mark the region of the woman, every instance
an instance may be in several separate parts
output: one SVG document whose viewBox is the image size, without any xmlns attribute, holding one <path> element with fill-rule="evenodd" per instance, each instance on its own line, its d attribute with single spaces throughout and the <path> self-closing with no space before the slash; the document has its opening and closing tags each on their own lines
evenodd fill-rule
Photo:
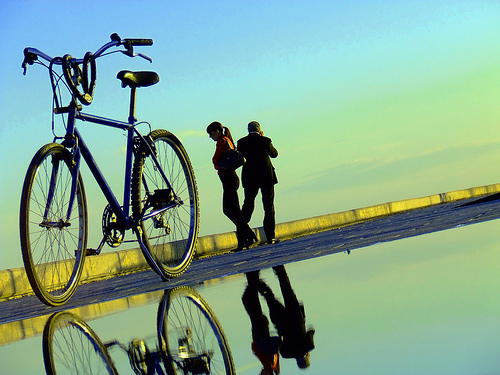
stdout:
<svg viewBox="0 0 500 375">
<path fill-rule="evenodd" d="M 214 166 L 217 171 L 223 186 L 223 213 L 235 224 L 238 243 L 237 251 L 241 251 L 245 247 L 247 248 L 258 240 L 254 233 L 244 219 L 240 209 L 238 194 L 239 183 L 239 179 L 235 171 L 229 171 L 223 168 L 219 168 L 218 164 L 223 154 L 229 150 L 235 148 L 234 142 L 228 128 L 223 126 L 220 122 L 212 122 L 207 128 L 207 132 L 212 140 L 216 141 L 216 150 L 212 159 Z"/>
</svg>

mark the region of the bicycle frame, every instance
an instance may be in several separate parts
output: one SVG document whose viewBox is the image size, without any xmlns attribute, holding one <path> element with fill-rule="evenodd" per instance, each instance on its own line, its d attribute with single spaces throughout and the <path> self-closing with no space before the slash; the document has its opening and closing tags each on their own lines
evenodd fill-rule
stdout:
<svg viewBox="0 0 500 375">
<path fill-rule="evenodd" d="M 131 118 L 129 123 L 88 114 L 82 113 L 74 106 L 70 106 L 69 110 L 67 127 L 65 139 L 62 143 L 65 147 L 72 149 L 74 159 L 75 167 L 72 172 L 72 179 L 71 194 L 66 215 L 66 223 L 49 223 L 46 225 L 59 226 L 69 226 L 69 220 L 76 194 L 77 182 L 77 178 L 80 168 L 80 155 L 83 157 L 119 222 L 123 225 L 125 229 L 130 229 L 135 226 L 138 220 L 145 220 L 165 211 L 179 203 L 179 200 L 158 161 L 154 151 L 151 146 L 140 133 L 136 128 L 135 119 Z M 121 206 L 116 197 L 99 168 L 89 149 L 75 125 L 75 120 L 79 120 L 111 127 L 127 131 L 127 142 L 124 189 L 123 198 L 123 205 Z M 161 175 L 169 189 L 171 189 L 174 195 L 174 201 L 169 205 L 158 209 L 143 217 L 132 220 L 130 216 L 131 184 L 132 165 L 134 154 L 134 147 L 136 137 L 143 146 L 146 146 L 156 167 L 160 171 Z M 57 168 L 54 168 L 45 213 L 44 222 L 48 222 L 46 217 L 51 204 L 54 189 L 57 177 Z M 145 186 L 147 190 L 146 182 L 144 181 Z"/>
</svg>

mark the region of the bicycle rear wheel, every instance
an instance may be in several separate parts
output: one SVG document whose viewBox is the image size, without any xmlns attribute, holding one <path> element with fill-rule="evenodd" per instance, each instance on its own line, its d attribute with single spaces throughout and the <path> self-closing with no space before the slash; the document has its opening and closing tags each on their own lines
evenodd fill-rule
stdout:
<svg viewBox="0 0 500 375">
<path fill-rule="evenodd" d="M 105 346 L 96 334 L 87 323 L 72 313 L 64 312 L 57 313 L 50 317 L 45 327 L 43 335 L 43 352 L 45 367 L 47 374 L 107 374 L 116 375 L 118 372 Z"/>
<path fill-rule="evenodd" d="M 139 225 L 137 233 L 141 248 L 150 266 L 165 280 L 179 275 L 185 271 L 191 262 L 194 255 L 199 226 L 199 201 L 194 172 L 186 151 L 179 140 L 172 134 L 165 130 L 155 130 L 149 134 L 153 142 L 155 154 L 160 166 L 171 186 L 171 191 L 152 157 L 147 151 L 137 153 L 133 165 L 131 194 L 133 217 L 138 219 Z"/>
<path fill-rule="evenodd" d="M 202 373 L 234 375 L 235 371 L 233 358 L 226 337 L 218 320 L 208 304 L 195 290 L 189 287 L 179 287 L 165 292 L 165 296 L 160 306 L 158 317 L 158 333 L 165 367 L 169 375 L 192 373 Z"/>
<path fill-rule="evenodd" d="M 44 146 L 36 153 L 32 160 L 25 178 L 21 199 L 20 220 L 20 234 L 22 254 L 27 276 L 35 294 L 45 304 L 55 306 L 64 304 L 75 292 L 84 264 L 87 237 L 87 212 L 85 192 L 81 175 L 77 174 L 76 193 L 69 219 L 67 215 L 70 202 L 74 166 L 72 154 L 60 144 L 52 143 Z"/>
</svg>

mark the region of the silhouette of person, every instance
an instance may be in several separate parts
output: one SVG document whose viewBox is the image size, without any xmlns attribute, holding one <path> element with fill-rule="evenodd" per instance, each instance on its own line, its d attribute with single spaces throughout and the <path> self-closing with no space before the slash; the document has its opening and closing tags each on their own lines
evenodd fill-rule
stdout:
<svg viewBox="0 0 500 375">
<path fill-rule="evenodd" d="M 284 305 L 278 301 L 267 284 L 262 281 L 259 282 L 259 291 L 264 297 L 269 308 L 270 316 L 272 322 L 279 334 L 282 341 L 280 349 L 281 356 L 284 358 L 295 358 L 299 368 L 307 368 L 310 364 L 310 351 L 314 349 L 314 329 L 306 330 L 305 323 L 305 312 L 303 304 L 299 302 L 293 290 L 284 266 L 272 267 L 275 273 L 278 278 L 284 302 Z"/>
<path fill-rule="evenodd" d="M 244 202 L 241 210 L 244 218 L 247 223 L 250 221 L 255 207 L 255 199 L 259 191 L 261 191 L 264 214 L 263 226 L 268 244 L 276 243 L 275 233 L 274 185 L 278 182 L 275 170 L 270 159 L 278 157 L 278 152 L 272 143 L 271 139 L 264 136 L 260 125 L 257 121 L 253 121 L 248 124 L 248 135 L 238 140 L 237 145 L 237 149 L 246 158 L 246 162 L 243 166 L 242 171 L 242 183 L 244 190 Z"/>
<path fill-rule="evenodd" d="M 238 242 L 237 251 L 243 250 L 244 247 L 248 247 L 257 241 L 257 237 L 248 225 L 248 221 L 245 220 L 240 209 L 239 199 L 237 191 L 239 187 L 239 179 L 235 171 L 229 171 L 223 168 L 218 167 L 219 162 L 224 153 L 231 149 L 236 148 L 229 129 L 225 127 L 219 122 L 212 122 L 207 128 L 207 132 L 212 140 L 216 141 L 216 149 L 212 161 L 222 183 L 223 189 L 223 212 L 233 223 L 236 227 L 236 231 Z"/>
<path fill-rule="evenodd" d="M 243 304 L 251 321 L 252 331 L 252 350 L 254 354 L 260 361 L 263 367 L 260 374 L 267 375 L 279 374 L 280 370 L 279 361 L 279 354 L 280 338 L 277 336 L 270 336 L 269 321 L 263 313 L 258 294 L 259 278 L 259 271 L 254 271 L 246 274 L 248 284 L 243 294 L 242 299 Z"/>
</svg>

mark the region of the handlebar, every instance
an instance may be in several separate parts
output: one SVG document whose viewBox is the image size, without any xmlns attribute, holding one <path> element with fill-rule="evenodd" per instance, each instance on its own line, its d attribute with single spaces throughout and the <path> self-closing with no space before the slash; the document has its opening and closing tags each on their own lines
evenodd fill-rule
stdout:
<svg viewBox="0 0 500 375">
<path fill-rule="evenodd" d="M 141 54 L 133 54 L 133 46 L 149 46 L 153 45 L 153 39 L 133 38 L 126 38 L 122 40 L 116 33 L 111 35 L 111 41 L 105 44 L 96 51 L 93 55 L 95 59 L 99 57 L 107 50 L 115 46 L 125 45 L 125 51 L 120 51 L 131 57 L 139 56 L 144 58 L 145 56 Z M 54 60 L 53 64 L 62 65 L 62 59 L 59 57 L 53 58 L 37 49 L 30 47 L 24 49 L 25 57 L 21 67 L 25 70 L 23 74 L 26 74 L 27 64 L 32 65 L 40 57 L 49 62 Z M 76 64 L 83 64 L 84 59 L 73 59 Z"/>
<path fill-rule="evenodd" d="M 125 41 L 130 43 L 132 45 L 145 45 L 149 46 L 153 44 L 153 40 L 151 39 L 125 39 Z"/>
<path fill-rule="evenodd" d="M 103 55 L 110 48 L 115 47 L 124 46 L 124 50 L 115 51 L 120 52 L 130 57 L 134 57 L 138 56 L 152 62 L 151 58 L 140 53 L 134 53 L 133 46 L 150 46 L 154 43 L 152 39 L 138 38 L 126 38 L 122 40 L 118 34 L 114 33 L 110 37 L 111 40 L 98 49 L 95 53 L 87 52 L 84 58 L 80 59 L 74 58 L 68 54 L 63 57 L 57 57 L 53 58 L 37 49 L 30 47 L 24 48 L 24 59 L 22 65 L 23 70 L 23 75 L 26 75 L 27 65 L 32 65 L 40 58 L 50 63 L 50 66 L 55 65 L 62 65 L 65 78 L 68 85 L 72 92 L 79 100 L 83 104 L 88 105 L 91 103 L 95 86 L 96 73 L 95 60 Z M 83 89 L 83 93 L 78 90 L 77 86 L 82 84 Z M 89 83 L 88 77 L 89 65 L 90 63 L 90 72 L 91 78 Z M 79 65 L 83 65 L 83 73 L 80 68 Z"/>
</svg>

